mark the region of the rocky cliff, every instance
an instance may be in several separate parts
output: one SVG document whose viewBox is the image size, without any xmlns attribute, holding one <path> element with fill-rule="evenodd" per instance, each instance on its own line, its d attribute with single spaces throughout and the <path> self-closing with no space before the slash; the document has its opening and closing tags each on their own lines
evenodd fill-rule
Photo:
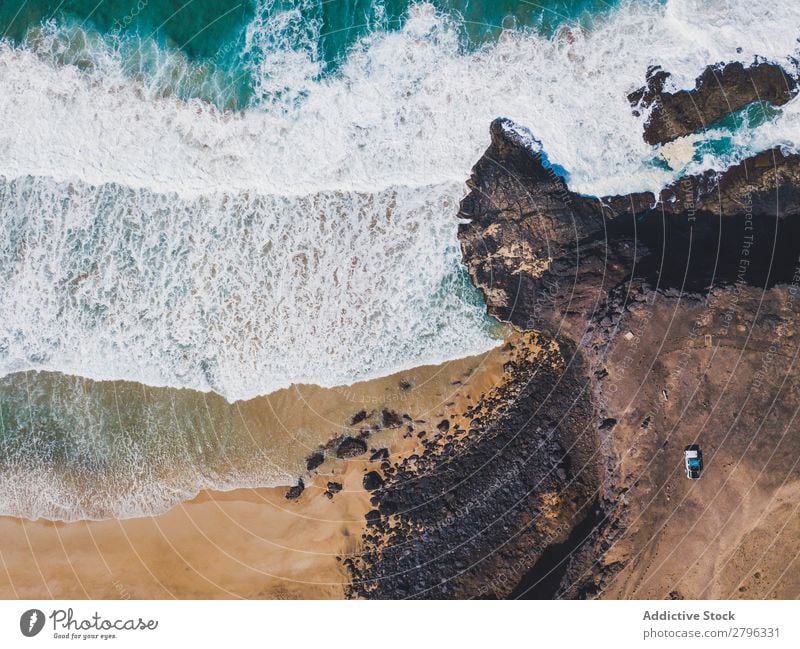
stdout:
<svg viewBox="0 0 800 649">
<path fill-rule="evenodd" d="M 800 157 L 773 148 L 723 171 L 684 177 L 659 192 L 599 197 L 579 196 L 556 174 L 533 138 L 519 126 L 501 119 L 491 125 L 491 144 L 474 169 L 459 215 L 462 256 L 475 284 L 483 291 L 490 314 L 523 330 L 541 330 L 573 342 L 590 379 L 598 462 L 603 472 L 598 498 L 602 513 L 583 526 L 581 541 L 572 548 L 559 591 L 563 596 L 710 597 L 746 596 L 748 576 L 736 562 L 743 552 L 752 552 L 763 529 L 740 516 L 742 504 L 751 500 L 755 482 L 765 489 L 764 503 L 772 503 L 782 485 L 771 482 L 761 463 L 770 464 L 789 484 L 800 484 L 800 475 L 792 459 L 800 449 L 800 438 L 785 434 L 800 404 L 796 386 L 795 298 L 800 277 Z M 764 64 L 746 68 L 738 64 L 705 70 L 693 91 L 662 93 L 665 75 L 651 75 L 648 88 L 634 98 L 638 106 L 654 107 L 644 133 L 649 142 L 664 142 L 692 131 L 756 99 L 782 104 L 796 93 L 796 81 L 775 66 Z M 683 445 L 699 442 L 717 458 L 716 472 L 708 471 L 700 488 L 690 491 L 681 469 Z M 716 498 L 725 508 L 723 525 L 730 528 L 726 543 L 721 543 L 697 511 L 707 512 Z M 702 540 L 727 559 L 721 572 L 708 571 Z M 697 558 L 695 579 L 679 572 L 688 555 Z M 720 498 L 712 489 L 729 489 L 742 500 Z M 666 543 L 682 548 L 677 552 L 658 553 Z M 523 581 L 514 594 L 530 592 Z"/>
<path fill-rule="evenodd" d="M 350 595 L 372 597 L 745 597 L 752 592 L 796 596 L 795 576 L 763 559 L 755 571 L 751 559 L 791 545 L 799 517 L 780 508 L 788 489 L 800 489 L 797 465 L 800 437 L 786 433 L 800 408 L 796 299 L 800 274 L 800 157 L 773 148 L 724 171 L 684 177 L 659 192 L 590 198 L 571 191 L 530 133 L 505 119 L 492 123 L 490 146 L 474 168 L 458 216 L 463 262 L 492 315 L 523 333 L 501 384 L 481 398 L 454 428 L 445 420 L 418 456 L 383 465 L 360 555 L 343 559 L 352 577 Z M 665 73 L 651 71 L 647 86 L 630 98 L 639 110 L 651 110 L 644 137 L 653 143 L 675 139 L 756 99 L 784 104 L 797 90 L 796 81 L 775 65 L 732 65 L 706 69 L 693 90 L 667 94 Z M 682 472 L 683 447 L 693 442 L 703 445 L 707 466 L 700 482 L 687 481 Z M 773 519 L 747 515 L 754 510 L 787 513 L 786 524 L 773 528 Z"/>
<path fill-rule="evenodd" d="M 757 285 L 786 281 L 791 275 L 800 210 L 800 156 L 784 154 L 777 148 L 748 159 L 722 173 L 711 172 L 682 178 L 658 193 L 636 193 L 625 196 L 587 197 L 571 192 L 563 179 L 554 173 L 540 152 L 532 148 L 520 128 L 501 118 L 491 125 L 491 145 L 474 169 L 469 184 L 471 190 L 461 205 L 459 234 L 464 262 L 473 280 L 486 297 L 490 313 L 522 329 L 544 328 L 574 334 L 605 303 L 609 290 L 637 276 L 662 289 L 679 287 L 700 292 L 712 284 L 734 283 L 739 275 L 741 251 L 745 249 L 748 282 Z"/>
</svg>

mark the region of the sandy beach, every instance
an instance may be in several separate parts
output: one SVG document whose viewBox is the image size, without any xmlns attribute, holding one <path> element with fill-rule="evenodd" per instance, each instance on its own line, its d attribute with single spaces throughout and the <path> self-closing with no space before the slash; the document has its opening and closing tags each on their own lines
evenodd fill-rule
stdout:
<svg viewBox="0 0 800 649">
<path fill-rule="evenodd" d="M 401 425 L 371 432 L 368 439 L 369 451 L 355 458 L 338 459 L 329 451 L 323 464 L 305 479 L 305 489 L 297 500 L 286 499 L 287 487 L 206 491 L 158 516 L 117 520 L 65 522 L 0 517 L 1 598 L 342 598 L 347 577 L 340 558 L 358 553 L 370 496 L 363 486 L 363 476 L 379 464 L 369 459 L 375 449 L 387 448 L 392 462 L 419 451 L 420 439 Z M 414 420 L 417 425 L 457 417 L 499 382 L 509 353 L 503 345 L 483 355 L 434 366 L 423 367 L 376 380 L 328 390 L 301 385 L 243 404 L 241 411 L 245 420 L 280 424 L 285 446 L 296 444 L 295 456 L 299 461 L 332 437 L 356 430 L 346 424 L 355 413 L 364 410 L 369 415 L 362 427 L 379 418 L 384 409 Z M 329 483 L 341 484 L 341 491 L 326 495 Z M 300 444 L 298 430 L 306 431 Z"/>
</svg>

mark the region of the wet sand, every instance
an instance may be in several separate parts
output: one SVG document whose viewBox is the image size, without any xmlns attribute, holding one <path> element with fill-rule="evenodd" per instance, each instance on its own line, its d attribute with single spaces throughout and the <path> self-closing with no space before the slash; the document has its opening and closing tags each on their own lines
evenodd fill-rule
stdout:
<svg viewBox="0 0 800 649">
<path fill-rule="evenodd" d="M 372 507 L 362 483 L 364 473 L 378 467 L 379 462 L 370 462 L 371 449 L 388 448 L 392 461 L 419 451 L 419 439 L 403 425 L 370 432 L 368 453 L 352 459 L 337 459 L 329 452 L 324 463 L 305 480 L 305 490 L 297 500 L 286 500 L 286 487 L 206 491 L 158 516 L 117 520 L 81 521 L 68 523 L 0 517 L 0 597 L 9 598 L 342 598 L 347 577 L 339 558 L 358 552 L 366 514 Z M 321 443 L 374 422 L 384 408 L 415 420 L 419 428 L 459 414 L 500 381 L 509 352 L 503 346 L 483 355 L 413 370 L 343 388 L 325 389 L 303 385 L 239 405 L 243 422 L 267 424 L 281 423 L 288 448 L 295 446 L 298 463 Z M 374 414 L 355 428 L 347 425 L 351 416 L 362 409 Z M 343 489 L 331 497 L 325 495 L 329 481 L 341 483 Z"/>
</svg>

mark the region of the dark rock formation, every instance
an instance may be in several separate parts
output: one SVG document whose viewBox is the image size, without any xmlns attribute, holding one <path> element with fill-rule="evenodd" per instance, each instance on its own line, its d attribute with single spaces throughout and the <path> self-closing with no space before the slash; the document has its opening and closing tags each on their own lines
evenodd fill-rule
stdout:
<svg viewBox="0 0 800 649">
<path fill-rule="evenodd" d="M 613 418 L 606 418 L 601 421 L 599 428 L 601 430 L 612 430 L 617 423 L 617 420 Z"/>
<path fill-rule="evenodd" d="M 364 475 L 363 480 L 363 486 L 365 490 L 369 491 L 373 491 L 379 489 L 384 486 L 384 481 L 380 474 L 375 471 L 371 471 Z"/>
<path fill-rule="evenodd" d="M 584 367 L 580 361 L 566 364 L 561 359 L 574 357 L 574 347 L 566 343 L 543 357 L 520 348 L 507 368 L 507 381 L 475 405 L 465 416 L 482 423 L 474 435 L 480 444 L 467 436 L 439 445 L 430 445 L 422 454 L 413 455 L 386 471 L 386 484 L 372 496 L 377 508 L 367 515 L 371 527 L 389 540 L 384 543 L 372 535 L 366 536 L 361 556 L 343 559 L 353 578 L 350 594 L 375 598 L 506 597 L 549 545 L 565 539 L 574 519 L 583 519 L 583 511 L 590 506 L 597 483 L 591 460 L 594 450 L 593 419 Z M 580 475 L 573 475 L 573 467 L 581 468 Z M 558 381 L 563 388 L 552 391 Z"/>
<path fill-rule="evenodd" d="M 327 483 L 327 488 L 325 492 L 324 491 L 324 496 L 329 499 L 329 500 L 333 498 L 335 494 L 340 492 L 343 487 L 341 483 L 331 481 Z"/>
<path fill-rule="evenodd" d="M 356 413 L 352 415 L 348 422 L 348 426 L 354 426 L 360 423 L 369 417 L 369 413 L 365 410 L 361 410 Z"/>
<path fill-rule="evenodd" d="M 311 454 L 306 460 L 306 467 L 308 471 L 312 471 L 319 467 L 324 462 L 325 458 L 324 453 L 318 451 Z"/>
<path fill-rule="evenodd" d="M 301 479 L 299 479 L 297 485 L 290 487 L 287 491 L 285 497 L 289 500 L 295 500 L 300 497 L 303 492 L 305 488 L 304 481 Z"/>
<path fill-rule="evenodd" d="M 344 437 L 337 447 L 336 452 L 337 457 L 341 459 L 354 458 L 367 452 L 367 444 L 363 439 L 351 437 Z"/>
<path fill-rule="evenodd" d="M 520 134 L 522 130 L 505 120 L 496 120 L 491 126 L 491 146 L 474 168 L 469 184 L 471 191 L 461 203 L 459 233 L 463 259 L 476 286 L 483 291 L 491 314 L 522 329 L 547 328 L 579 337 L 587 319 L 605 304 L 608 291 L 636 274 L 663 289 L 677 287 L 698 292 L 712 284 L 733 283 L 740 276 L 742 249 L 746 248 L 748 282 L 772 284 L 786 280 L 798 247 L 798 219 L 786 218 L 800 213 L 800 157 L 772 149 L 749 159 L 721 174 L 712 172 L 683 178 L 660 192 L 658 197 L 648 193 L 596 198 L 574 194 Z M 615 323 L 620 313 L 609 313 L 606 327 Z M 749 239 L 755 228 L 761 234 Z M 776 191 L 782 199 L 776 203 Z"/>
<path fill-rule="evenodd" d="M 710 125 L 726 115 L 756 101 L 767 102 L 776 106 L 784 105 L 798 93 L 797 79 L 788 74 L 778 65 L 766 62 L 755 62 L 747 68 L 738 61 L 724 65 L 710 66 L 697 78 L 695 89 L 670 92 L 663 90 L 670 75 L 659 67 L 653 67 L 648 72 L 646 85 L 630 94 L 628 98 L 636 113 L 651 110 L 644 131 L 644 140 L 652 145 L 661 144 L 689 134 Z"/>
<path fill-rule="evenodd" d="M 371 462 L 377 461 L 381 461 L 385 460 L 389 458 L 389 449 L 384 447 L 376 450 L 371 454 L 370 459 Z"/>
</svg>

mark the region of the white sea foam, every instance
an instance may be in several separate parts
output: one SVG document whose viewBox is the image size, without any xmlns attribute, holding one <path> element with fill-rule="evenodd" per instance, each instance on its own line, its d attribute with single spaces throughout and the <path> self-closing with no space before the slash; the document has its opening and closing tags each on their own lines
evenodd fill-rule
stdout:
<svg viewBox="0 0 800 649">
<path fill-rule="evenodd" d="M 0 380 L 0 514 L 68 521 L 84 519 L 125 518 L 159 514 L 205 489 L 224 490 L 289 484 L 301 467 L 303 446 L 256 429 L 239 404 L 231 405 L 218 398 L 186 390 L 175 390 L 165 393 L 132 383 L 95 383 L 61 374 L 27 373 Z"/>
<path fill-rule="evenodd" d="M 789 0 L 772 3 L 672 0 L 664 6 L 624 5 L 590 29 L 563 28 L 554 39 L 511 33 L 474 53 L 463 52 L 456 27 L 427 5 L 416 5 L 402 31 L 369 35 L 351 52 L 338 73 L 321 79 L 310 39 L 276 53 L 275 47 L 296 30 L 290 14 L 267 20 L 261 12 L 246 34 L 244 58 L 257 80 L 258 103 L 241 113 L 225 113 L 202 101 L 165 98 L 163 85 L 129 78 L 118 50 L 103 43 L 95 65 L 78 67 L 54 63 L 46 29 L 27 49 L 0 45 L 0 162 L 3 219 L 0 300 L 0 373 L 42 367 L 80 375 L 218 391 L 229 399 L 244 398 L 298 381 L 329 385 L 390 372 L 401 367 L 479 352 L 493 345 L 480 309 L 454 291 L 458 257 L 454 213 L 470 168 L 487 144 L 489 121 L 502 114 L 531 129 L 552 161 L 568 171 L 571 188 L 585 193 L 606 194 L 659 188 L 677 174 L 650 163 L 656 152 L 641 139 L 642 119 L 632 115 L 625 95 L 642 84 L 648 66 L 658 64 L 672 72 L 675 86 L 688 86 L 707 63 L 764 56 L 784 64 L 797 49 L 800 4 Z M 792 106 L 773 122 L 760 127 L 748 146 L 797 145 L 797 120 Z"/>
<path fill-rule="evenodd" d="M 336 192 L 294 197 L 217 193 L 191 199 L 109 184 L 100 187 L 29 177 L 0 185 L 0 254 L 2 258 L 0 291 L 2 367 L 5 373 L 37 368 L 102 379 L 126 378 L 153 385 L 212 390 L 231 400 L 245 399 L 299 382 L 332 386 L 487 349 L 496 343 L 486 332 L 482 306 L 467 299 L 452 234 L 460 186 L 386 190 L 372 194 Z"/>
</svg>

